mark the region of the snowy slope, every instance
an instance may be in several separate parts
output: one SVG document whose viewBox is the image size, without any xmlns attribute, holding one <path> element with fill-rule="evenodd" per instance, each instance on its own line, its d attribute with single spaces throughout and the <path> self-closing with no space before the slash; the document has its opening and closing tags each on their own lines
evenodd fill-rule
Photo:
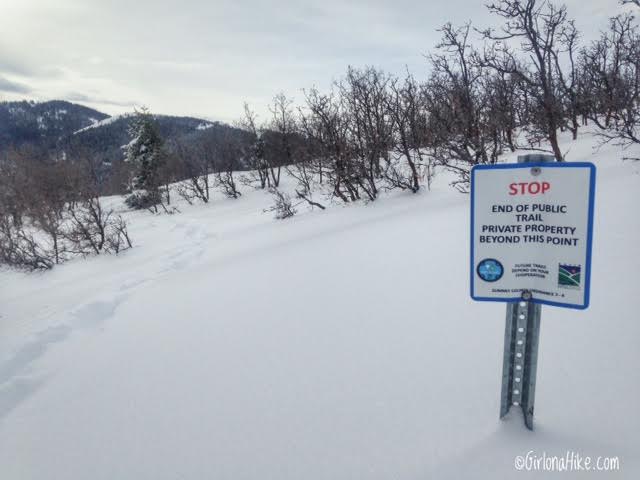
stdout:
<svg viewBox="0 0 640 480">
<path fill-rule="evenodd" d="M 95 121 L 90 125 L 73 132 L 74 135 L 92 129 L 101 127 L 107 125 L 109 125 L 122 118 L 126 118 L 132 115 L 127 113 L 126 113 L 124 114 L 111 116 L 99 121 Z"/>
<path fill-rule="evenodd" d="M 640 201 L 640 163 L 620 162 L 620 152 L 611 146 L 592 153 L 593 140 L 587 137 L 566 144 L 570 160 L 592 160 L 598 167 L 598 175 L 591 307 L 586 312 L 547 307 L 543 310 L 534 432 L 525 431 L 517 414 L 502 423 L 498 417 L 505 305 L 471 302 L 468 293 L 468 197 L 451 190 L 442 174 L 430 193 L 393 195 L 378 202 L 304 213 L 286 221 L 276 221 L 261 211 L 270 201 L 263 192 L 248 192 L 238 201 L 215 199 L 210 206 L 182 206 L 182 214 L 153 216 L 145 212 L 128 213 L 135 248 L 121 256 L 74 261 L 41 275 L 0 272 L 0 462 L 3 479 L 378 479 L 567 477 L 571 474 L 515 472 L 513 457 L 531 452 L 562 456 L 567 452 L 620 457 L 621 472 L 595 472 L 593 478 L 637 478 L 640 474 L 640 420 L 637 414 L 640 323 L 635 302 L 636 272 L 640 271 L 640 218 L 633 208 Z"/>
</svg>

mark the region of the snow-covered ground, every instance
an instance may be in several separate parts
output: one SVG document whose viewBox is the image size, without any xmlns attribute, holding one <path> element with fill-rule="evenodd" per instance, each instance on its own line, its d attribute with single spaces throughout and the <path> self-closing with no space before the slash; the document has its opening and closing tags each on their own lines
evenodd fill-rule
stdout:
<svg viewBox="0 0 640 480">
<path fill-rule="evenodd" d="M 446 175 L 440 175 L 431 191 L 416 195 L 397 193 L 370 205 L 336 206 L 278 222 L 262 211 L 271 201 L 263 191 L 246 192 L 239 200 L 223 200 L 219 194 L 210 205 L 183 206 L 180 214 L 154 216 L 146 212 L 127 213 L 135 248 L 118 257 L 104 256 L 70 262 L 42 275 L 0 271 L 0 478 L 9 480 L 46 479 L 236 479 L 374 479 L 591 477 L 582 473 L 519 472 L 514 469 L 515 456 L 564 456 L 571 451 L 583 456 L 619 457 L 620 472 L 592 472 L 594 478 L 640 478 L 639 404 L 640 318 L 637 305 L 640 229 L 640 163 L 622 162 L 619 150 L 607 146 L 594 155 L 590 136 L 567 144 L 569 160 L 593 160 L 598 168 L 591 307 L 585 311 L 543 307 L 534 433 L 525 430 L 516 411 L 505 421 L 498 420 L 505 305 L 470 301 L 468 290 L 469 197 L 448 188 Z"/>
<path fill-rule="evenodd" d="M 96 128 L 108 125 L 113 123 L 121 118 L 125 118 L 131 116 L 130 112 L 124 114 L 111 116 L 106 118 L 102 120 L 97 120 L 92 118 L 92 124 L 88 126 L 82 128 L 74 132 L 74 135 Z"/>
</svg>

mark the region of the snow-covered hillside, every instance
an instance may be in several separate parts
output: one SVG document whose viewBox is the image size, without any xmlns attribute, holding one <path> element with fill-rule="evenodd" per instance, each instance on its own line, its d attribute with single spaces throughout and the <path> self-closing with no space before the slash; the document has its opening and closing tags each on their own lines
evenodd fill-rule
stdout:
<svg viewBox="0 0 640 480">
<path fill-rule="evenodd" d="M 610 145 L 593 154 L 591 136 L 565 143 L 569 160 L 593 161 L 598 166 L 591 307 L 585 311 L 543 307 L 534 433 L 525 430 L 516 410 L 505 422 L 498 419 L 505 309 L 504 304 L 472 302 L 468 292 L 469 197 L 451 190 L 443 173 L 429 193 L 395 194 L 368 205 L 337 206 L 279 221 L 262 212 L 271 200 L 263 191 L 246 192 L 239 200 L 214 199 L 211 205 L 181 207 L 181 214 L 153 216 L 147 212 L 127 213 L 135 248 L 118 257 L 105 256 L 70 262 L 42 275 L 0 271 L 0 478 L 10 480 L 47 479 L 226 479 L 295 480 L 471 478 L 571 477 L 575 474 L 515 471 L 514 458 L 528 453 L 564 456 L 567 452 L 620 458 L 620 472 L 593 472 L 595 478 L 640 478 L 640 418 L 636 412 L 640 391 L 640 324 L 636 298 L 640 232 L 640 163 L 621 162 L 622 153 Z"/>
<path fill-rule="evenodd" d="M 75 135 L 91 129 L 97 128 L 114 123 L 116 121 L 123 118 L 127 118 L 132 115 L 128 113 L 123 114 L 111 116 L 99 121 L 93 121 L 91 125 L 82 128 L 72 133 Z"/>
</svg>

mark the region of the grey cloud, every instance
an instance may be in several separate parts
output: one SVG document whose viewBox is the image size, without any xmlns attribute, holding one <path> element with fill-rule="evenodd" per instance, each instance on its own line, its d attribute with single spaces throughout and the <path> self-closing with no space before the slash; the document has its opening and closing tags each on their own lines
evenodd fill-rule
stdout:
<svg viewBox="0 0 640 480">
<path fill-rule="evenodd" d="M 110 100 L 98 97 L 90 96 L 82 93 L 76 92 L 72 92 L 64 96 L 64 99 L 71 102 L 82 102 L 95 104 L 108 105 L 120 107 L 133 107 L 138 103 L 131 101 L 126 101 Z"/>
<path fill-rule="evenodd" d="M 48 59 L 40 57 L 32 51 L 26 52 L 11 49 L 6 45 L 0 45 L 0 72 L 31 78 L 58 78 L 64 75 L 64 70 L 59 66 L 55 66 L 48 63 Z"/>
<path fill-rule="evenodd" d="M 8 73 L 15 74 L 23 76 L 30 76 L 34 73 L 33 69 L 29 67 L 23 62 L 17 60 L 10 55 L 6 52 L 0 49 L 0 70 Z"/>
<path fill-rule="evenodd" d="M 471 20 L 479 27 L 495 25 L 499 20 L 489 14 L 482 1 L 458 0 L 279 0 L 136 0 L 82 1 L 14 0 L 15 5 L 24 4 L 5 19 L 0 48 L 0 71 L 36 86 L 39 94 L 60 98 L 66 93 L 69 100 L 94 104 L 117 114 L 129 109 L 135 104 L 146 104 L 158 112 L 226 117 L 241 116 L 243 101 L 250 101 L 257 110 L 268 116 L 267 105 L 275 93 L 282 91 L 291 96 L 301 97 L 301 89 L 316 85 L 322 89 L 344 73 L 347 66 L 371 65 L 402 76 L 406 67 L 419 78 L 427 74 L 428 65 L 422 55 L 433 50 L 441 35 L 436 30 L 449 20 L 456 26 Z M 607 17 L 621 10 L 617 0 L 554 0 L 555 4 L 566 3 L 586 42 L 607 25 Z M 39 48 L 25 48 L 38 38 Z"/>
<path fill-rule="evenodd" d="M 0 91 L 15 93 L 24 94 L 30 94 L 33 90 L 29 86 L 16 82 L 11 81 L 0 75 Z"/>
</svg>

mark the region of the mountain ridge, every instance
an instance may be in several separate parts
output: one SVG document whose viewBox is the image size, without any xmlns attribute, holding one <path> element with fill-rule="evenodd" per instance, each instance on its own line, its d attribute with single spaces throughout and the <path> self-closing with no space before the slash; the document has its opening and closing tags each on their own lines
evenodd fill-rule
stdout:
<svg viewBox="0 0 640 480">
<path fill-rule="evenodd" d="M 98 110 L 76 103 L 56 99 L 40 102 L 25 100 L 0 102 L 0 151 L 9 147 L 19 147 L 29 144 L 48 150 L 64 148 L 73 142 L 72 137 L 94 129 L 114 130 L 107 135 L 111 137 L 119 137 L 117 141 L 123 141 L 127 132 L 128 120 L 135 112 L 111 116 Z M 179 136 L 197 130 L 202 130 L 219 123 L 195 117 L 153 114 L 162 132 L 169 137 Z"/>
<path fill-rule="evenodd" d="M 112 116 L 85 106 L 62 100 L 38 102 L 24 100 L 22 101 L 0 102 L 0 160 L 12 150 L 27 150 L 28 154 L 57 161 L 72 158 L 90 158 L 100 171 L 101 182 L 106 192 L 121 193 L 124 180 L 122 176 L 124 156 L 122 147 L 130 142 L 129 125 L 135 111 Z M 217 142 L 231 130 L 233 135 L 240 137 L 245 133 L 239 129 L 221 122 L 194 117 L 153 114 L 159 133 L 170 151 L 178 144 L 187 145 L 193 150 L 203 143 Z"/>
</svg>

